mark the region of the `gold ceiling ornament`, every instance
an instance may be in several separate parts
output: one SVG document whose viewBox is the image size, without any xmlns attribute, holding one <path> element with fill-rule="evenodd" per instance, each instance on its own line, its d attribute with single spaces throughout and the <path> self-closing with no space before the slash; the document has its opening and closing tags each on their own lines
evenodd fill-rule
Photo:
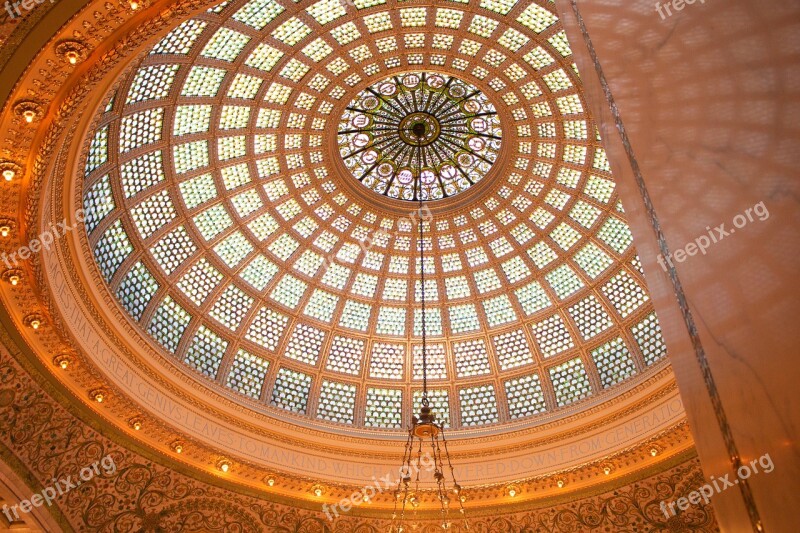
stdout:
<svg viewBox="0 0 800 533">
<path fill-rule="evenodd" d="M 0 160 L 0 175 L 2 175 L 3 180 L 9 182 L 21 176 L 23 168 L 18 164 L 12 161 L 3 159 L 4 160 Z"/>
<path fill-rule="evenodd" d="M 522 491 L 520 486 L 515 483 L 512 483 L 505 487 L 505 494 L 511 498 L 514 498 L 519 495 Z"/>
<path fill-rule="evenodd" d="M 30 124 L 37 120 L 41 119 L 44 113 L 43 108 L 38 102 L 31 100 L 23 100 L 15 103 L 13 107 L 13 111 L 17 116 L 22 118 L 26 123 Z"/>
<path fill-rule="evenodd" d="M 89 54 L 89 49 L 87 45 L 81 41 L 75 40 L 62 40 L 55 45 L 55 52 L 61 59 L 72 65 L 76 65 L 86 60 Z"/>
<path fill-rule="evenodd" d="M 177 454 L 182 454 L 185 449 L 185 444 L 182 440 L 177 440 L 172 442 L 170 446 L 173 451 Z"/>
<path fill-rule="evenodd" d="M 44 316 L 39 313 L 33 313 L 26 315 L 23 319 L 23 324 L 28 327 L 34 330 L 38 330 L 44 325 L 45 321 Z"/>
<path fill-rule="evenodd" d="M 98 403 L 102 403 L 108 399 L 108 394 L 106 390 L 102 388 L 97 388 L 89 391 L 89 398 Z"/>
<path fill-rule="evenodd" d="M 63 353 L 64 354 L 59 354 L 55 356 L 53 360 L 53 364 L 57 366 L 63 370 L 67 370 L 67 369 L 72 363 L 72 358 L 69 354 Z"/>
<path fill-rule="evenodd" d="M 15 224 L 13 220 L 6 218 L 0 218 L 0 237 L 8 237 L 13 229 L 15 228 Z"/>
<path fill-rule="evenodd" d="M 23 273 L 21 269 L 8 269 L 3 272 L 1 276 L 2 280 L 8 283 L 13 286 L 17 286 L 21 282 Z"/>
<path fill-rule="evenodd" d="M 416 521 L 416 514 L 424 485 L 429 480 L 422 480 L 422 468 L 432 474 L 435 485 L 434 493 L 439 502 L 441 529 L 450 529 L 452 525 L 450 513 L 451 492 L 456 500 L 460 515 L 456 520 L 463 520 L 464 531 L 470 529 L 464 506 L 463 490 L 456 479 L 444 432 L 444 423 L 437 420 L 436 414 L 431 407 L 428 395 L 426 299 L 424 243 L 425 239 L 424 228 L 426 223 L 422 220 L 423 206 L 423 170 L 425 162 L 421 149 L 429 133 L 429 124 L 423 120 L 415 120 L 409 125 L 410 135 L 405 137 L 397 133 L 404 143 L 408 144 L 413 154 L 408 161 L 413 173 L 412 179 L 419 208 L 419 218 L 415 221 L 419 228 L 418 240 L 420 285 L 422 374 L 423 384 L 420 413 L 412 416 L 404 451 L 404 456 L 396 489 L 390 533 L 405 533 L 410 519 Z M 452 484 L 449 488 L 445 470 L 449 471 Z"/>
<path fill-rule="evenodd" d="M 224 473 L 228 473 L 230 470 L 232 465 L 230 460 L 224 457 L 220 457 L 217 461 L 215 465 L 218 470 Z"/>
<path fill-rule="evenodd" d="M 661 451 L 659 446 L 655 445 L 652 445 L 650 448 L 649 452 L 652 457 L 656 457 L 659 453 Z"/>
</svg>

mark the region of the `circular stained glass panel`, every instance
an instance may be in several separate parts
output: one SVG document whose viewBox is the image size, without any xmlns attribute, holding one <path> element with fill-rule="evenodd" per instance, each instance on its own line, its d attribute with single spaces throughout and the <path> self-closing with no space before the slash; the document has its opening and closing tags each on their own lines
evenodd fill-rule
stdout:
<svg viewBox="0 0 800 533">
<path fill-rule="evenodd" d="M 484 178 L 496 160 L 500 149 L 502 133 L 498 114 L 494 106 L 478 88 L 455 77 L 425 72 L 406 74 L 389 78 L 364 89 L 347 106 L 338 127 L 338 145 L 342 159 L 352 175 L 366 187 L 384 196 L 409 201 L 435 200 L 456 196 Z"/>
</svg>

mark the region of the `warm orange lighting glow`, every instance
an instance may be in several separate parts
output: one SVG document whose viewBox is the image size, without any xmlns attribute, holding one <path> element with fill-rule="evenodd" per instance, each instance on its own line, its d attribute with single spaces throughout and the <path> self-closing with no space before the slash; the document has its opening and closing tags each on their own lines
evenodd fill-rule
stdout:
<svg viewBox="0 0 800 533">
<path fill-rule="evenodd" d="M 217 468 L 224 473 L 226 473 L 230 470 L 231 466 L 230 462 L 226 459 L 220 459 L 217 464 Z"/>
<path fill-rule="evenodd" d="M 566 483 L 562 480 L 561 479 L 557 480 L 557 485 L 559 488 L 563 488 L 565 484 Z"/>
<path fill-rule="evenodd" d="M 12 286 L 15 286 L 19 284 L 20 278 L 18 275 L 13 275 L 9 276 L 9 281 Z"/>
<path fill-rule="evenodd" d="M 183 450 L 183 446 L 179 444 L 177 444 L 176 446 L 175 444 L 174 450 L 176 453 L 181 454 Z"/>
<path fill-rule="evenodd" d="M 15 177 L 15 173 L 12 169 L 7 169 L 3 171 L 3 176 L 6 181 L 10 181 Z"/>
<path fill-rule="evenodd" d="M 94 395 L 95 402 L 102 403 L 104 400 L 104 395 L 101 393 L 99 392 Z"/>
<path fill-rule="evenodd" d="M 131 0 L 129 3 L 131 9 L 135 11 L 136 10 L 139 8 L 139 2 L 135 0 Z"/>
<path fill-rule="evenodd" d="M 11 228 L 9 226 L 5 225 L 0 227 L 0 234 L 2 237 L 6 237 L 9 235 L 10 231 Z"/>
<path fill-rule="evenodd" d="M 658 450 L 656 448 L 652 448 L 650 451 L 651 456 L 655 457 L 658 453 Z"/>
<path fill-rule="evenodd" d="M 38 330 L 41 325 L 41 321 L 37 319 L 33 319 L 30 323 L 31 328 L 35 330 Z"/>
<path fill-rule="evenodd" d="M 22 113 L 22 114 L 24 118 L 27 123 L 32 123 L 36 116 L 35 112 L 31 110 L 27 110 Z"/>
</svg>

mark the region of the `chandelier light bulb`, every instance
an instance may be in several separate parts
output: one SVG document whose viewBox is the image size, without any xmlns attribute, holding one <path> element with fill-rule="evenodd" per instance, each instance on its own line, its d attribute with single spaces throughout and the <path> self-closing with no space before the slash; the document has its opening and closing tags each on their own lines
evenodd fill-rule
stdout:
<svg viewBox="0 0 800 533">
<path fill-rule="evenodd" d="M 7 225 L 2 225 L 4 226 L 0 226 L 0 236 L 5 237 L 9 236 L 10 231 L 10 227 Z"/>
<path fill-rule="evenodd" d="M 28 123 L 32 123 L 36 116 L 35 112 L 31 110 L 27 110 L 23 112 L 23 116 L 24 120 Z"/>
<path fill-rule="evenodd" d="M 18 275 L 13 275 L 9 276 L 9 281 L 12 286 L 15 286 L 19 284 L 20 278 Z"/>
<path fill-rule="evenodd" d="M 6 181 L 11 181 L 15 177 L 15 173 L 12 169 L 7 169 L 3 171 L 3 176 Z"/>
</svg>

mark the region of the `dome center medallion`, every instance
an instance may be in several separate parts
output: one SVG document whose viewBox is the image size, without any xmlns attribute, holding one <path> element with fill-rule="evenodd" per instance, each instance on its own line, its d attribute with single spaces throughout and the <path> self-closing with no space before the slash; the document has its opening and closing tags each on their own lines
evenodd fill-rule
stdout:
<svg viewBox="0 0 800 533">
<path fill-rule="evenodd" d="M 338 128 L 338 148 L 343 161 L 353 178 L 371 190 L 386 197 L 410 201 L 427 201 L 448 198 L 463 192 L 484 178 L 498 157 L 502 135 L 498 113 L 485 94 L 474 86 L 457 78 L 435 73 L 421 72 L 395 76 L 372 85 L 359 93 L 345 109 Z"/>
</svg>

